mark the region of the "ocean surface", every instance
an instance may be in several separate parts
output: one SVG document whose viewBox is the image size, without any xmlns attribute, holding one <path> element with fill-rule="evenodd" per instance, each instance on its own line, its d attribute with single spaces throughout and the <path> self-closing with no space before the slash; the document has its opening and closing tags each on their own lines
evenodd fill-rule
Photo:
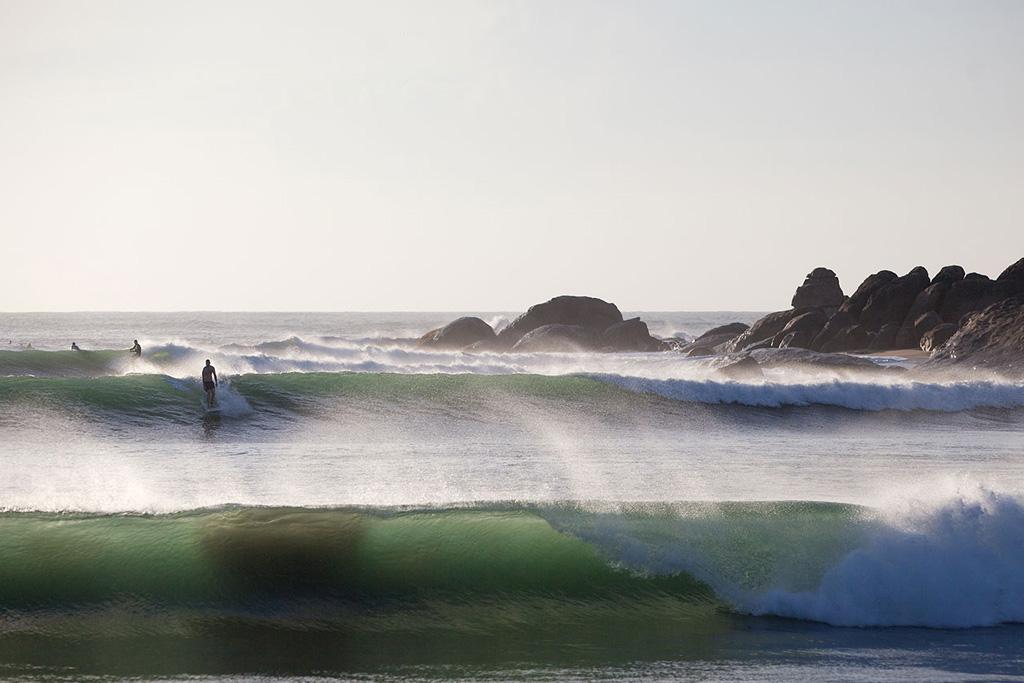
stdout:
<svg viewBox="0 0 1024 683">
<path fill-rule="evenodd" d="M 1024 681 L 1024 385 L 987 376 L 929 377 L 902 370 L 914 362 L 897 356 L 872 359 L 892 371 L 863 374 L 804 365 L 768 366 L 763 381 L 722 380 L 707 361 L 674 354 L 468 354 L 418 349 L 414 339 L 459 313 L 78 313 L 0 315 L 0 678 L 18 680 L 475 680 Z M 758 313 L 654 313 L 641 313 L 656 336 L 688 338 L 727 321 L 753 321 Z M 220 413 L 206 413 L 198 374 L 208 357 L 220 374 Z M 500 327 L 513 313 L 476 313 Z M 125 351 L 137 337 L 144 350 L 140 359 Z"/>
</svg>

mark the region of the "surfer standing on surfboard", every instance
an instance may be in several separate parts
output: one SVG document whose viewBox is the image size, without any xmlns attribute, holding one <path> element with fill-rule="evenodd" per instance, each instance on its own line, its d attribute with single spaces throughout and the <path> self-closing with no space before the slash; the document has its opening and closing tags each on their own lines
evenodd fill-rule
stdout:
<svg viewBox="0 0 1024 683">
<path fill-rule="evenodd" d="M 207 358 L 205 367 L 202 370 L 202 375 L 203 387 L 207 397 L 207 407 L 211 409 L 215 406 L 216 391 L 216 387 L 219 383 L 215 368 L 211 365 L 211 361 Z"/>
</svg>

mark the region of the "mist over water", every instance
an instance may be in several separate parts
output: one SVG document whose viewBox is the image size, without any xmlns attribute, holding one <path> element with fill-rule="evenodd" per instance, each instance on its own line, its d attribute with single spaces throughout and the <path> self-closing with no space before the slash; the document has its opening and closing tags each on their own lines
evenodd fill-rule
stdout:
<svg viewBox="0 0 1024 683">
<path fill-rule="evenodd" d="M 473 634 L 483 653 L 499 641 L 525 658 L 568 668 L 620 661 L 745 661 L 764 675 L 791 665 L 763 653 L 765 642 L 830 642 L 817 656 L 864 646 L 867 671 L 880 672 L 871 638 L 842 628 L 899 627 L 907 677 L 929 671 L 971 673 L 971 665 L 952 657 L 923 660 L 930 639 L 912 628 L 956 628 L 959 647 L 976 648 L 987 637 L 1014 644 L 979 673 L 1007 675 L 1021 656 L 1018 622 L 1024 621 L 1024 386 L 984 375 L 928 376 L 883 367 L 914 365 L 901 358 L 875 358 L 877 373 L 793 362 L 766 364 L 762 381 L 723 380 L 710 361 L 674 354 L 472 354 L 419 350 L 414 339 L 455 314 L 182 314 L 0 315 L 10 348 L 0 348 L 0 660 L 47 666 L 49 645 L 98 631 L 181 654 L 208 636 L 227 644 L 244 631 L 332 639 L 383 638 L 396 653 L 388 665 L 435 661 L 410 645 L 410 633 L 433 639 L 438 653 Z M 689 336 L 748 314 L 647 314 L 655 333 Z M 198 374 L 208 357 L 221 375 L 219 415 L 205 414 Z M 387 662 L 350 653 L 340 660 L 305 657 L 330 671 L 372 671 Z M 553 656 L 524 634 L 547 630 L 552 641 L 585 643 L 576 660 Z M 170 673 L 212 671 L 188 667 L 184 653 L 171 658 Z M 287 648 L 278 652 L 293 672 L 306 671 Z M 139 360 L 123 351 L 136 337 L 145 351 Z M 646 634 L 633 645 L 621 639 L 622 628 Z M 64 351 L 75 340 L 85 352 Z"/>
</svg>

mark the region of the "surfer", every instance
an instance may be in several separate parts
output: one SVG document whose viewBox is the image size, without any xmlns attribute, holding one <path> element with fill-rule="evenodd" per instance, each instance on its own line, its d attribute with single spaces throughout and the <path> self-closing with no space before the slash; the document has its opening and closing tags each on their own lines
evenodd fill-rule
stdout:
<svg viewBox="0 0 1024 683">
<path fill-rule="evenodd" d="M 141 357 L 142 349 L 137 339 L 135 339 L 133 346 L 129 350 L 129 352 L 137 356 Z"/>
<path fill-rule="evenodd" d="M 72 341 L 71 346 L 71 350 L 76 351 L 80 351 L 80 349 L 76 343 Z"/>
<path fill-rule="evenodd" d="M 216 395 L 216 387 L 219 383 L 215 369 L 208 358 L 205 366 L 202 370 L 202 375 L 203 387 L 207 397 L 207 406 L 211 409 L 214 407 Z"/>
</svg>

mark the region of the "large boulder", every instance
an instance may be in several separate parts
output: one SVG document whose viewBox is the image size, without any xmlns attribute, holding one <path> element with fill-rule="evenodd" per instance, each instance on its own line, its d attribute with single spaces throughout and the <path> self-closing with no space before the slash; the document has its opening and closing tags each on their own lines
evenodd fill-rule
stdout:
<svg viewBox="0 0 1024 683">
<path fill-rule="evenodd" d="M 751 327 L 737 337 L 727 345 L 727 352 L 733 352 L 768 346 L 773 339 L 791 320 L 809 311 L 807 309 L 792 309 L 784 311 L 770 313 L 756 321 Z"/>
<path fill-rule="evenodd" d="M 775 348 L 810 348 L 813 340 L 822 330 L 828 319 L 827 314 L 818 307 L 796 316 L 789 320 L 780 332 L 776 334 L 771 345 Z"/>
<path fill-rule="evenodd" d="M 825 346 L 830 344 L 836 337 L 840 331 L 855 324 L 855 318 L 848 312 L 843 310 L 839 310 L 830 317 L 824 326 L 811 342 L 811 350 L 822 350 Z M 833 350 L 848 350 L 846 348 Z"/>
<path fill-rule="evenodd" d="M 957 365 L 992 369 L 1014 377 L 1024 376 L 1024 295 L 1017 295 L 992 304 L 971 318 L 944 344 L 933 351 L 929 364 L 938 366 Z"/>
<path fill-rule="evenodd" d="M 802 285 L 798 287 L 792 299 L 791 306 L 796 308 L 839 307 L 845 298 L 835 273 L 830 269 L 819 267 L 807 275 Z"/>
<path fill-rule="evenodd" d="M 819 350 L 824 353 L 830 353 L 867 350 L 872 344 L 875 334 L 862 325 L 849 325 L 835 332 L 828 341 L 821 345 Z"/>
<path fill-rule="evenodd" d="M 948 323 L 958 324 L 961 318 L 968 314 L 982 309 L 1005 297 L 1002 289 L 993 281 L 986 276 L 976 273 L 971 273 L 962 280 L 952 283 L 949 290 L 944 297 L 938 311 L 943 320 Z"/>
<path fill-rule="evenodd" d="M 859 322 L 873 330 L 879 330 L 885 325 L 893 325 L 897 328 L 890 342 L 895 342 L 895 336 L 919 294 L 930 285 L 930 279 L 926 269 L 918 266 L 905 275 L 883 285 L 873 292 L 860 313 Z"/>
<path fill-rule="evenodd" d="M 914 336 L 919 342 L 926 333 L 935 328 L 943 324 L 942 319 L 935 311 L 930 311 L 918 317 L 914 323 Z"/>
<path fill-rule="evenodd" d="M 678 351 L 687 356 L 701 356 L 710 355 L 724 351 L 726 345 L 748 329 L 749 325 L 743 323 L 735 322 L 713 328 L 700 335 L 691 342 L 680 347 Z"/>
<path fill-rule="evenodd" d="M 965 275 L 965 269 L 958 265 L 946 265 L 932 279 L 931 284 L 944 283 L 952 283 L 964 279 Z"/>
<path fill-rule="evenodd" d="M 689 343 L 679 347 L 679 352 L 685 355 L 710 355 L 724 351 L 729 342 L 745 332 L 751 329 L 751 326 L 740 323 L 730 323 L 726 325 L 721 325 L 704 333 Z"/>
<path fill-rule="evenodd" d="M 512 347 L 512 352 L 576 352 L 596 349 L 598 335 L 592 330 L 580 325 L 549 324 L 533 329 L 518 340 Z"/>
<path fill-rule="evenodd" d="M 896 347 L 901 348 L 916 348 L 920 339 L 920 334 L 917 330 L 917 322 L 920 317 L 929 313 L 935 313 L 936 316 L 944 298 L 953 285 L 952 281 L 937 281 L 932 284 L 919 293 L 907 314 L 902 324 L 896 340 Z"/>
<path fill-rule="evenodd" d="M 445 326 L 431 331 L 422 336 L 417 342 L 421 346 L 448 349 L 463 348 L 479 342 L 486 342 L 495 338 L 495 333 L 491 326 L 480 318 L 467 316 L 458 318 Z"/>
<path fill-rule="evenodd" d="M 999 275 L 996 281 L 1007 295 L 1024 294 L 1024 258 L 1022 258 L 1008 267 Z"/>
<path fill-rule="evenodd" d="M 883 325 L 874 336 L 871 340 L 867 350 L 872 351 L 881 351 L 890 350 L 896 348 L 896 340 L 899 330 L 899 325 L 889 323 Z"/>
<path fill-rule="evenodd" d="M 942 323 L 930 329 L 922 335 L 918 346 L 925 352 L 933 352 L 947 342 L 957 331 L 957 326 L 949 323 Z"/>
<path fill-rule="evenodd" d="M 707 338 L 715 336 L 719 336 L 731 333 L 733 337 L 737 336 L 750 328 L 750 325 L 739 322 L 733 322 L 727 324 L 715 327 L 708 330 L 697 337 L 694 341 L 700 341 Z"/>
<path fill-rule="evenodd" d="M 668 350 L 668 344 L 651 336 L 647 325 L 640 318 L 635 317 L 613 325 L 604 330 L 598 340 L 598 345 L 602 350 L 611 351 L 631 351 L 650 352 Z"/>
<path fill-rule="evenodd" d="M 899 278 L 894 272 L 887 270 L 882 270 L 867 277 L 842 306 L 841 310 L 850 314 L 854 320 L 858 320 L 861 312 L 872 296 L 881 288 Z"/>
<path fill-rule="evenodd" d="M 507 347 L 511 347 L 528 333 L 543 326 L 555 324 L 566 326 L 576 326 L 584 328 L 596 336 L 612 326 L 623 321 L 621 313 L 614 304 L 593 297 L 573 296 L 558 296 L 546 302 L 534 305 L 498 333 L 499 340 Z"/>
</svg>

